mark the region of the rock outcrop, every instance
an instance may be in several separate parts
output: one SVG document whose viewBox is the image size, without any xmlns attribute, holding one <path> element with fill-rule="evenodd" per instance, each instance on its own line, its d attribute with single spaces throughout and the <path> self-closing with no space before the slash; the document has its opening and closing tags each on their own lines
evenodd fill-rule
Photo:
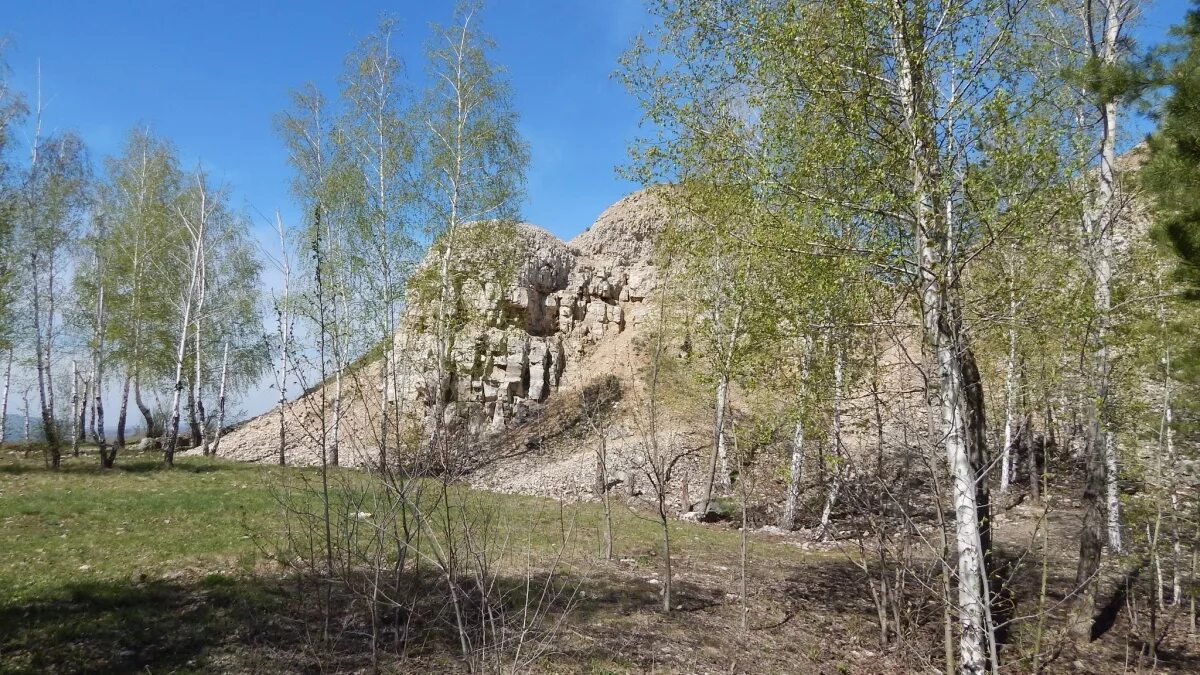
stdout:
<svg viewBox="0 0 1200 675">
<path fill-rule="evenodd" d="M 652 233 L 662 225 L 665 214 L 652 195 L 637 192 L 607 209 L 594 225 L 568 245 L 538 227 L 522 223 L 515 228 L 521 262 L 509 290 L 499 297 L 490 283 L 483 283 L 474 294 L 475 310 L 487 320 L 457 336 L 453 356 L 457 378 L 449 384 L 449 403 L 446 422 L 453 427 L 465 423 L 472 434 L 500 431 L 513 421 L 522 421 L 560 387 L 583 382 L 593 374 L 584 364 L 600 343 L 619 335 L 643 321 L 647 299 L 655 288 L 657 276 L 652 263 Z M 424 393 L 437 386 L 429 369 L 435 350 L 432 335 L 404 332 L 397 336 L 397 352 L 423 371 L 406 381 L 414 383 L 400 394 L 411 402 L 428 404 Z"/>
<path fill-rule="evenodd" d="M 339 436 L 342 464 L 359 464 L 373 460 L 370 407 L 381 399 L 381 382 L 389 382 L 386 398 L 419 415 L 429 415 L 436 386 L 447 388 L 446 424 L 476 436 L 496 434 L 535 415 L 557 391 L 583 383 L 615 365 L 613 358 L 604 358 L 605 346 L 626 337 L 645 322 L 658 277 L 653 263 L 653 235 L 666 223 L 667 211 L 649 190 L 627 196 L 603 212 L 591 227 L 568 244 L 532 224 L 516 225 L 515 240 L 493 250 L 474 251 L 479 256 L 517 255 L 515 273 L 503 292 L 485 278 L 463 292 L 479 318 L 457 334 L 452 351 L 454 377 L 440 384 L 432 370 L 437 345 L 420 306 L 413 306 L 395 340 L 397 363 L 386 364 L 392 376 L 383 377 L 384 362 L 372 364 L 344 383 L 343 427 Z M 270 449 L 278 447 L 279 414 L 277 409 L 238 427 L 221 440 L 221 455 L 258 461 L 273 456 Z M 307 464 L 318 460 L 318 438 L 310 427 L 319 426 L 321 406 L 313 402 L 314 392 L 287 406 L 287 461 Z"/>
</svg>

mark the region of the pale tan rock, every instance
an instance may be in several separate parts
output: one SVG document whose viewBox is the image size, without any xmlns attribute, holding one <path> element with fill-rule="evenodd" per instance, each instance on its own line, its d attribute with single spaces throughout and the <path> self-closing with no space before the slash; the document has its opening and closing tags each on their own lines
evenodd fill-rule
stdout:
<svg viewBox="0 0 1200 675">
<path fill-rule="evenodd" d="M 432 335 L 400 330 L 395 339 L 397 362 L 374 364 L 362 370 L 343 391 L 343 421 L 339 439 L 343 464 L 370 462 L 378 453 L 372 425 L 377 425 L 383 399 L 417 419 L 427 418 L 438 387 L 448 393 L 447 423 L 477 433 L 499 433 L 513 423 L 514 416 L 527 416 L 552 399 L 560 389 L 602 374 L 614 364 L 626 367 L 630 359 L 616 354 L 627 347 L 606 349 L 606 342 L 621 339 L 628 328 L 637 326 L 657 281 L 652 255 L 654 233 L 666 225 L 667 209 L 650 191 L 643 191 L 627 196 L 604 211 L 588 229 L 568 244 L 535 225 L 517 224 L 515 242 L 496 242 L 496 247 L 464 253 L 467 259 L 477 259 L 482 268 L 508 255 L 519 255 L 514 283 L 507 289 L 489 278 L 464 286 L 464 295 L 479 313 L 481 325 L 458 336 L 451 356 L 460 375 L 440 384 L 434 367 L 437 345 Z M 319 435 L 312 432 L 321 426 L 317 388 L 288 406 L 286 438 L 289 461 L 309 464 L 319 459 Z M 221 454 L 243 459 L 271 460 L 278 444 L 278 413 L 274 410 L 241 425 L 222 440 Z M 434 325 L 413 309 L 403 325 Z"/>
</svg>

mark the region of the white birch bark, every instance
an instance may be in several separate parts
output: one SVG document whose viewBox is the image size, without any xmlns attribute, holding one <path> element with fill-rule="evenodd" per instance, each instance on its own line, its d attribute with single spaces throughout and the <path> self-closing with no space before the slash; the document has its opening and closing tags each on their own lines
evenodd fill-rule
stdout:
<svg viewBox="0 0 1200 675">
<path fill-rule="evenodd" d="M 1107 532 L 1109 546 L 1114 553 L 1123 553 L 1123 547 L 1120 512 L 1119 489 L 1117 478 L 1119 471 L 1115 435 L 1113 431 L 1106 431 L 1104 435 L 1104 442 L 1106 473 L 1106 492 Z"/>
<path fill-rule="evenodd" d="M 225 342 L 224 346 L 217 401 L 217 423 L 214 433 L 214 437 L 209 454 L 216 456 L 219 450 L 219 445 L 222 435 L 224 425 L 225 413 L 227 366 L 228 362 L 229 346 L 228 342 Z"/>
<path fill-rule="evenodd" d="M 1170 477 L 1167 482 L 1172 515 L 1172 605 L 1179 606 L 1183 593 L 1180 567 L 1182 555 L 1179 527 L 1179 503 L 1175 478 L 1176 462 L 1173 428 L 1173 409 L 1170 368 L 1171 356 L 1168 347 L 1165 358 L 1167 372 L 1164 399 L 1164 410 L 1163 417 L 1165 448 Z"/>
<path fill-rule="evenodd" d="M 48 255 L 46 260 L 42 259 L 40 250 L 35 246 L 30 252 L 28 262 L 29 279 L 32 293 L 32 320 L 35 340 L 36 370 L 43 436 L 50 447 L 51 467 L 57 469 L 60 464 L 60 441 L 54 418 L 54 395 L 51 370 L 51 348 L 54 318 L 53 286 L 54 276 L 54 261 L 52 255 Z M 39 63 L 35 130 L 31 150 L 30 172 L 38 171 L 42 104 L 41 100 L 40 67 Z M 42 273 L 47 277 L 47 310 L 43 324 L 43 307 L 41 285 Z"/>
<path fill-rule="evenodd" d="M 178 442 L 178 429 L 180 421 L 180 400 L 183 387 L 183 377 L 187 344 L 187 335 L 192 322 L 193 301 L 200 281 L 202 254 L 202 243 L 209 214 L 206 193 L 202 175 L 196 176 L 198 186 L 199 206 L 198 218 L 194 222 L 180 209 L 179 216 L 192 238 L 191 272 L 188 286 L 181 301 L 182 307 L 182 318 L 175 357 L 174 370 L 175 370 L 171 409 L 171 413 L 165 457 L 167 466 L 172 466 Z"/>
<path fill-rule="evenodd" d="M 102 453 L 106 452 L 106 436 L 104 428 L 104 413 L 102 388 L 100 384 L 100 375 L 96 374 L 96 382 L 93 386 L 93 417 L 94 421 L 93 432 L 93 442 L 95 442 Z"/>
<path fill-rule="evenodd" d="M 727 440 L 725 430 L 728 411 L 728 399 L 729 377 L 728 372 L 722 372 L 718 378 L 715 397 L 716 415 L 716 458 L 717 476 L 721 485 L 728 486 L 730 476 L 728 459 Z"/>
<path fill-rule="evenodd" d="M 803 409 L 807 394 L 812 348 L 812 340 L 806 335 L 803 339 L 801 362 L 799 404 L 801 411 L 798 415 L 793 433 L 786 501 L 781 523 L 782 529 L 791 530 L 796 527 L 796 514 L 803 475 L 803 468 L 805 433 L 803 418 Z"/>
<path fill-rule="evenodd" d="M 93 371 L 91 379 L 85 378 L 83 390 L 79 403 L 80 409 L 81 421 L 85 420 L 87 421 L 81 424 L 79 441 L 85 441 L 89 436 L 96 437 L 95 426 L 95 409 L 91 402 L 94 396 L 95 384 L 95 372 Z"/>
<path fill-rule="evenodd" d="M 31 441 L 31 423 L 29 403 L 29 388 L 26 388 L 23 392 L 22 396 L 23 400 L 23 410 L 24 426 L 23 431 L 25 444 L 28 445 Z"/>
<path fill-rule="evenodd" d="M 989 642 L 985 615 L 984 560 L 976 495 L 976 475 L 971 463 L 965 407 L 966 398 L 960 350 L 963 346 L 957 330 L 956 299 L 951 284 L 954 272 L 953 224 L 950 202 L 938 195 L 939 171 L 927 91 L 916 91 L 916 82 L 928 87 L 923 56 L 924 44 L 923 25 L 908 22 L 907 10 L 899 0 L 891 0 L 891 25 L 893 49 L 897 64 L 897 98 L 902 110 L 910 148 L 911 191 L 916 221 L 914 242 L 919 252 L 919 280 L 922 320 L 926 341 L 934 354 L 939 384 L 941 428 L 939 432 L 951 474 L 951 497 L 954 514 L 958 575 L 959 666 L 962 674 L 979 675 L 987 671 Z"/>
<path fill-rule="evenodd" d="M 336 337 L 334 347 L 336 364 L 335 373 L 335 387 L 333 405 L 333 418 L 330 431 L 331 437 L 329 445 L 330 451 L 330 460 L 333 466 L 338 466 L 340 462 L 340 448 L 339 444 L 342 409 L 343 380 L 342 375 L 343 368 Z"/>
<path fill-rule="evenodd" d="M 288 379 L 288 355 L 290 344 L 290 257 L 287 250 L 286 230 L 277 211 L 275 219 L 281 250 L 279 265 L 283 274 L 283 296 L 281 301 L 276 303 L 280 349 L 279 362 L 276 371 L 276 387 L 278 394 L 277 404 L 278 418 L 278 462 L 280 466 L 286 465 L 286 414 Z"/>
<path fill-rule="evenodd" d="M 843 384 L 844 350 L 839 346 L 835 357 L 834 374 L 834 387 L 831 410 L 831 425 L 828 444 L 830 455 L 833 461 L 833 476 L 816 533 L 815 538 L 821 540 L 828 538 L 830 531 L 830 520 L 840 492 L 845 468 L 841 444 L 841 403 Z"/>
<path fill-rule="evenodd" d="M 54 427 L 52 389 L 50 370 L 48 335 L 49 329 L 43 322 L 41 302 L 40 281 L 38 277 L 38 271 L 41 267 L 40 257 L 36 251 L 30 255 L 30 279 L 32 286 L 32 310 L 35 341 L 37 384 L 41 407 L 42 433 L 50 447 L 53 468 L 58 468 L 60 460 L 58 447 L 59 441 L 57 432 Z M 53 314 L 52 308 L 48 319 L 52 324 Z"/>
<path fill-rule="evenodd" d="M 112 460 L 108 453 L 104 423 L 103 395 L 105 338 L 106 320 L 105 291 L 102 281 L 99 255 L 95 255 L 94 260 L 95 280 L 98 291 L 95 312 L 95 328 L 93 356 L 93 384 L 92 417 L 93 421 L 92 432 L 93 442 L 97 445 L 101 468 L 110 467 Z"/>
<path fill-rule="evenodd" d="M 467 23 L 463 23 L 457 47 L 452 48 L 455 59 L 453 73 L 449 78 L 454 91 L 456 112 L 453 137 L 443 141 L 452 157 L 452 167 L 447 169 L 444 177 L 448 185 L 448 215 L 444 234 L 445 246 L 439 268 L 439 297 L 436 341 L 437 345 L 436 386 L 432 437 L 435 452 L 439 453 L 444 470 L 450 467 L 449 447 L 444 436 L 445 414 L 447 403 L 447 366 L 451 355 L 450 314 L 448 310 L 451 300 L 450 265 L 455 248 L 455 237 L 459 220 L 459 205 L 464 175 L 464 147 L 468 112 L 464 93 L 466 69 L 464 60 L 468 35 Z M 439 137 L 431 120 L 428 125 Z"/>
<path fill-rule="evenodd" d="M 332 343 L 335 369 L 335 385 L 331 426 L 329 444 L 329 458 L 332 465 L 337 467 L 340 463 L 340 435 L 342 408 L 344 358 L 343 337 L 343 320 L 347 318 L 337 300 L 341 299 L 345 305 L 345 281 L 338 275 L 331 275 L 334 286 Z M 329 249 L 336 253 L 331 258 L 327 257 L 331 263 L 330 269 L 339 271 L 343 263 L 336 255 L 342 248 L 334 244 L 336 240 L 331 218 L 324 218 L 326 230 L 326 240 L 329 244 Z"/>
<path fill-rule="evenodd" d="M 1010 296 L 1010 310 L 1008 334 L 1008 352 L 1005 365 L 1005 414 L 1004 441 L 1001 458 L 1001 474 L 999 490 L 1001 494 L 1006 494 L 1009 490 L 1013 477 L 1014 459 L 1013 446 L 1015 439 L 1016 361 L 1017 336 L 1015 327 L 1017 303 L 1012 275 L 1013 271 L 1010 266 L 1009 290 Z"/>
<path fill-rule="evenodd" d="M 190 323 L 192 304 L 192 297 L 196 282 L 196 263 L 193 259 L 193 270 L 191 280 L 183 302 L 183 313 L 175 358 L 175 371 L 170 420 L 167 431 L 168 435 L 165 457 L 167 465 L 172 465 L 178 441 L 178 432 L 180 420 L 180 401 L 183 388 L 183 373 L 187 343 L 187 334 Z"/>
<path fill-rule="evenodd" d="M 728 407 L 728 392 L 730 372 L 732 368 L 734 350 L 740 334 L 743 309 L 739 308 L 734 320 L 725 349 L 717 366 L 717 379 L 715 397 L 714 438 L 708 464 L 708 474 L 705 481 L 703 496 L 700 503 L 700 513 L 707 513 L 710 505 L 719 467 L 722 475 L 722 484 L 727 484 L 729 477 L 725 430 Z M 714 307 L 713 324 L 714 329 L 719 328 L 720 314 L 719 307 Z"/>
<path fill-rule="evenodd" d="M 79 378 L 77 363 L 72 359 L 71 370 L 72 383 L 71 392 L 72 430 L 72 454 L 78 457 L 80 439 L 82 435 L 81 419 L 74 414 L 74 411 L 79 409 L 80 403 L 80 396 L 78 388 Z"/>
<path fill-rule="evenodd" d="M 155 433 L 154 421 L 148 408 L 141 399 L 140 382 L 143 326 L 141 316 L 141 294 L 145 255 L 143 244 L 150 245 L 143 238 L 146 228 L 145 208 L 148 186 L 148 168 L 149 160 L 147 148 L 143 145 L 141 169 L 138 175 L 139 185 L 137 204 L 139 226 L 133 238 L 133 253 L 130 278 L 130 316 L 133 320 L 132 371 L 126 375 L 133 380 L 135 394 L 135 403 L 143 417 L 146 437 L 153 437 Z M 123 443 L 124 423 L 127 414 L 128 392 L 129 383 L 127 381 L 118 422 L 119 441 Z"/>
<path fill-rule="evenodd" d="M 198 276 L 196 292 L 196 313 L 194 342 L 195 352 L 194 357 L 195 404 L 199 419 L 200 438 L 198 439 L 203 455 L 208 455 L 208 421 L 203 402 L 203 377 L 202 327 L 206 290 L 206 255 L 204 242 L 201 238 L 197 243 L 200 252 L 198 256 L 200 270 Z"/>
<path fill-rule="evenodd" d="M 11 378 L 14 349 L 11 346 L 8 351 L 2 396 L 0 396 L 0 445 L 6 440 L 7 430 L 7 411 L 9 406 L 9 402 L 11 387 Z"/>
<path fill-rule="evenodd" d="M 1096 174 L 1095 196 L 1084 214 L 1084 233 L 1088 242 L 1093 284 L 1093 300 L 1097 321 L 1097 330 L 1092 399 L 1094 422 L 1089 426 L 1091 461 L 1103 463 L 1107 539 L 1111 552 L 1122 553 L 1120 505 L 1118 495 L 1119 462 L 1117 457 L 1113 421 L 1108 409 L 1110 367 L 1109 336 L 1111 329 L 1111 289 L 1114 245 L 1113 240 L 1115 180 L 1115 163 L 1118 104 L 1114 97 L 1100 103 L 1101 132 L 1100 145 L 1100 165 Z M 1118 46 L 1128 7 L 1125 0 L 1113 0 L 1104 4 L 1105 15 L 1102 36 L 1098 45 L 1093 37 L 1091 22 L 1092 4 L 1089 0 L 1084 28 L 1088 36 L 1088 46 L 1103 65 L 1109 68 L 1116 63 Z M 1089 499 L 1102 498 L 1097 494 Z"/>
</svg>

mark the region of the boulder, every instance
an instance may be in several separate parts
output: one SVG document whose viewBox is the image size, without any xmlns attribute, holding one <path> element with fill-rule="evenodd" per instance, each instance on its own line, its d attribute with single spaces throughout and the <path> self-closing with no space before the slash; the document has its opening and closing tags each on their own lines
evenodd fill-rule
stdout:
<svg viewBox="0 0 1200 675">
<path fill-rule="evenodd" d="M 135 451 L 144 452 L 154 450 L 161 449 L 162 445 L 159 439 L 150 437 L 143 437 L 135 447 Z"/>
</svg>

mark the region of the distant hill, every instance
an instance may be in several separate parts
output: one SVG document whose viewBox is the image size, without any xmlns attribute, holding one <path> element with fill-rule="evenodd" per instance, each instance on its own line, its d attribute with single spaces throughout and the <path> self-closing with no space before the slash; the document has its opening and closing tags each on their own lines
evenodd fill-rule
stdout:
<svg viewBox="0 0 1200 675">
<path fill-rule="evenodd" d="M 24 440 L 24 415 L 8 414 L 4 420 L 4 427 L 5 431 L 4 438 L 6 442 L 20 441 Z M 30 426 L 30 434 L 34 441 L 41 438 L 41 420 L 36 415 L 31 417 Z M 134 438 L 142 433 L 142 426 L 131 421 L 126 426 L 126 438 Z M 115 436 L 115 423 L 110 422 L 105 424 L 107 437 L 110 443 Z M 68 443 L 69 438 L 63 440 Z"/>
<path fill-rule="evenodd" d="M 5 441 L 23 440 L 24 436 L 24 415 L 7 414 L 4 419 L 4 437 Z M 30 432 L 32 437 L 39 437 L 41 428 L 40 421 L 36 419 L 32 419 L 30 425 Z"/>
</svg>

